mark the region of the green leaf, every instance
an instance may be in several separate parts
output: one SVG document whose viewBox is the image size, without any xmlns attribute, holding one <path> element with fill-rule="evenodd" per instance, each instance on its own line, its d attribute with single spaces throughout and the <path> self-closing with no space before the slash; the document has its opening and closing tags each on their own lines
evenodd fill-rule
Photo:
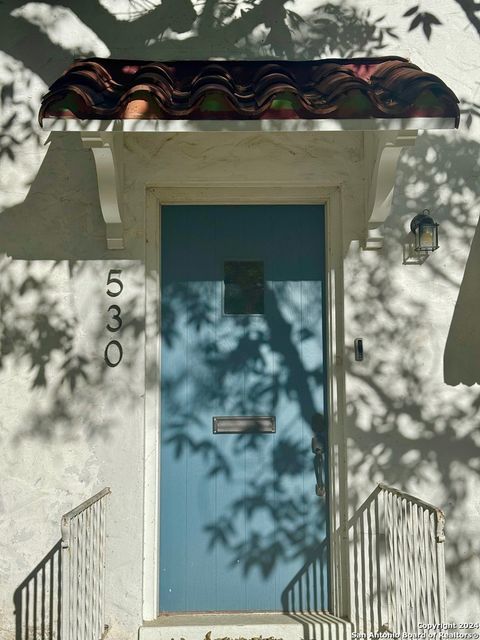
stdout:
<svg viewBox="0 0 480 640">
<path fill-rule="evenodd" d="M 428 12 L 424 13 L 423 12 L 424 19 L 427 20 L 427 18 L 429 22 L 432 26 L 434 24 L 441 25 L 442 23 L 436 16 Z"/>
<path fill-rule="evenodd" d="M 395 39 L 399 39 L 399 36 L 394 32 L 392 28 L 388 28 L 385 30 L 388 35 Z"/>
<path fill-rule="evenodd" d="M 417 5 L 412 7 L 403 14 L 403 17 L 408 17 L 414 14 L 418 11 L 419 7 L 419 5 Z"/>
<path fill-rule="evenodd" d="M 419 14 L 413 19 L 409 28 L 409 31 L 413 30 L 417 27 L 422 23 L 422 16 L 423 15 Z"/>
</svg>

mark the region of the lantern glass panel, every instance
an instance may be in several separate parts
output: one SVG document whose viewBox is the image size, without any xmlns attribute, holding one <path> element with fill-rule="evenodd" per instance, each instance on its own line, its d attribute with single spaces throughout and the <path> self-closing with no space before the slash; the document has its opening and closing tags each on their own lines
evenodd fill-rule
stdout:
<svg viewBox="0 0 480 640">
<path fill-rule="evenodd" d="M 433 241 L 434 237 L 434 229 L 433 225 L 422 225 L 420 233 L 420 245 L 421 249 L 426 250 L 431 250 L 434 245 Z"/>
<path fill-rule="evenodd" d="M 438 225 L 434 223 L 428 223 L 426 224 L 419 224 L 415 229 L 415 249 L 418 251 L 435 251 L 438 247 Z"/>
</svg>

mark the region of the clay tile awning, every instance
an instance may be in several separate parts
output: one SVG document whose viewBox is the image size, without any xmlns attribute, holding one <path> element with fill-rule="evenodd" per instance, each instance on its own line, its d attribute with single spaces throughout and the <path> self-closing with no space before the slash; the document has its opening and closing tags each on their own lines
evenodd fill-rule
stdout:
<svg viewBox="0 0 480 640">
<path fill-rule="evenodd" d="M 414 119 L 423 118 L 448 119 L 451 125 L 459 126 L 458 98 L 440 78 L 399 57 L 363 58 L 310 61 L 192 61 L 157 62 L 93 58 L 75 61 L 52 86 L 42 101 L 39 117 L 41 124 L 44 119 L 111 120 L 204 120 L 326 120 L 351 121 L 375 119 Z"/>
</svg>

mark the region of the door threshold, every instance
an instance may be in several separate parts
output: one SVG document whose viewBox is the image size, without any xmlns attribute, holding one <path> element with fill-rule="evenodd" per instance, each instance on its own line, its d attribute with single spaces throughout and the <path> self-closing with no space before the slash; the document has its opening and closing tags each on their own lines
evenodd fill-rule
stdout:
<svg viewBox="0 0 480 640">
<path fill-rule="evenodd" d="M 139 640 L 351 640 L 352 624 L 327 612 L 278 613 L 250 612 L 236 612 L 234 613 L 177 613 L 159 616 L 156 620 L 144 623 L 139 632 Z"/>
</svg>

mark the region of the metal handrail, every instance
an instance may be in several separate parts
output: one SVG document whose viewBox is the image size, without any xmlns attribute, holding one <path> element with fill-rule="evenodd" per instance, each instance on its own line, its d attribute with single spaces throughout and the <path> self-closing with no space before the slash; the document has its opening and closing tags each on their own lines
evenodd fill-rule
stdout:
<svg viewBox="0 0 480 640">
<path fill-rule="evenodd" d="M 444 530 L 445 526 L 445 514 L 441 509 L 417 497 L 393 487 L 390 486 L 383 483 L 379 483 L 378 486 L 382 491 L 386 491 L 397 496 L 410 501 L 413 503 L 423 507 L 436 515 L 436 523 L 437 521 L 436 534 L 437 542 L 445 542 L 445 536 Z"/>
<path fill-rule="evenodd" d="M 72 520 L 105 496 L 111 494 L 111 489 L 108 486 L 96 494 L 62 516 L 61 521 L 62 544 L 62 548 L 68 548 L 69 544 L 70 527 L 69 526 L 71 520 Z"/>
<path fill-rule="evenodd" d="M 61 517 L 61 523 L 62 579 L 61 577 L 62 593 L 61 640 L 101 640 L 108 628 L 104 621 L 105 554 L 106 530 L 105 526 L 106 510 L 106 498 L 111 492 L 108 486 Z"/>
<path fill-rule="evenodd" d="M 349 521 L 349 535 L 351 543 L 350 570 L 353 580 L 351 619 L 357 631 L 368 634 L 386 631 L 398 633 L 419 633 L 421 623 L 442 624 L 446 618 L 445 563 L 444 555 L 445 528 L 445 516 L 442 510 L 423 500 L 396 488 L 380 483 Z"/>
</svg>

